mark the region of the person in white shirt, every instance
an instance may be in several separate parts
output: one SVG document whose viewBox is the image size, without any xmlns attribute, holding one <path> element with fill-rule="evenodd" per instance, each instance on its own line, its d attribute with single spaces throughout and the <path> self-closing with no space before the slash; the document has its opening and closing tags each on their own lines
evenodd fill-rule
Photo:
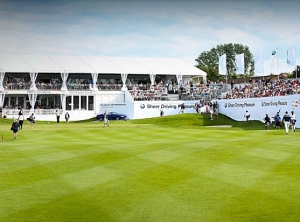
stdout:
<svg viewBox="0 0 300 222">
<path fill-rule="evenodd" d="M 291 111 L 291 123 L 292 131 L 295 132 L 295 126 L 296 120 L 296 116 L 294 112 L 295 111 Z"/>
<path fill-rule="evenodd" d="M 20 115 L 18 119 L 19 123 L 19 130 L 22 130 L 24 119 L 23 113 L 22 115 Z"/>
<path fill-rule="evenodd" d="M 247 110 L 244 116 L 246 119 L 246 123 L 248 123 L 250 115 L 250 114 Z"/>
<path fill-rule="evenodd" d="M 286 132 L 287 135 L 289 131 L 290 121 L 291 123 L 291 118 L 289 114 L 288 115 L 288 111 L 286 111 L 285 114 L 282 119 L 282 123 L 283 121 L 285 126 Z"/>
</svg>

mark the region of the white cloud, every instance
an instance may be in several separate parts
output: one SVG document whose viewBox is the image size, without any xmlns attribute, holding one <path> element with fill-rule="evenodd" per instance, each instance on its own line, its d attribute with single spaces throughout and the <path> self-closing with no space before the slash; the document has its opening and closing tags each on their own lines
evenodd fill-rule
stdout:
<svg viewBox="0 0 300 222">
<path fill-rule="evenodd" d="M 6 3 L 0 2 L 0 53 L 17 54 L 92 55 L 127 56 L 178 57 L 194 65 L 196 59 L 203 51 L 207 51 L 219 44 L 232 43 L 238 43 L 249 46 L 253 54 L 264 52 L 265 56 L 265 72 L 268 72 L 267 66 L 269 58 L 269 54 L 274 48 L 278 48 L 280 63 L 280 71 L 287 71 L 293 69 L 285 65 L 286 48 L 299 43 L 300 32 L 297 28 L 299 16 L 292 11 L 288 14 L 289 9 L 286 4 L 269 1 L 221 1 L 149 1 L 145 2 L 135 1 L 81 1 L 77 2 L 60 0 L 55 3 L 26 5 L 22 8 L 16 7 L 18 2 Z M 300 4 L 294 1 L 290 7 L 297 8 Z"/>
</svg>

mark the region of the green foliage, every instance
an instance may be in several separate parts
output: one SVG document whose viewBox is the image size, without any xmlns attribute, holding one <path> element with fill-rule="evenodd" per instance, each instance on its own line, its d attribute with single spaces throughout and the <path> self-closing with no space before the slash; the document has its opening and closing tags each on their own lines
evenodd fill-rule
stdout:
<svg viewBox="0 0 300 222">
<path fill-rule="evenodd" d="M 292 74 L 287 77 L 289 78 L 296 78 L 296 68 L 292 73 Z M 300 76 L 300 66 L 297 65 L 297 78 L 299 78 Z"/>
<path fill-rule="evenodd" d="M 245 74 L 249 76 L 254 76 L 254 61 L 252 53 L 250 51 L 248 46 L 244 46 L 241 44 L 234 44 L 230 43 L 230 44 L 217 45 L 217 46 L 209 51 L 205 51 L 200 54 L 197 59 L 194 60 L 197 62 L 196 68 L 197 67 L 207 73 L 207 78 L 211 80 L 215 80 L 224 77 L 218 74 L 219 69 L 218 71 L 219 56 L 226 54 L 227 58 L 227 66 L 228 78 L 232 78 L 231 76 L 236 74 L 235 61 L 235 55 L 238 54 L 244 53 Z"/>
</svg>

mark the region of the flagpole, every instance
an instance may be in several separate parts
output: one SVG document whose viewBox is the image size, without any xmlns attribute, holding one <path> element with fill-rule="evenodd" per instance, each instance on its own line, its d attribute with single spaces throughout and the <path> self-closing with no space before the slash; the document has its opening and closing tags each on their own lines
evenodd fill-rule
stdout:
<svg viewBox="0 0 300 222">
<path fill-rule="evenodd" d="M 297 61 L 297 55 L 296 44 L 295 46 L 295 58 L 296 72 L 296 80 L 297 78 L 297 68 L 298 70 Z"/>
<path fill-rule="evenodd" d="M 276 58 L 276 67 L 278 74 L 278 82 L 279 80 L 279 73 L 278 60 L 278 48 L 276 48 L 276 55 L 277 53 Z"/>
<path fill-rule="evenodd" d="M 264 54 L 262 54 L 262 58 L 263 64 L 262 62 L 263 66 L 262 68 L 263 76 L 263 81 L 264 79 Z"/>
</svg>

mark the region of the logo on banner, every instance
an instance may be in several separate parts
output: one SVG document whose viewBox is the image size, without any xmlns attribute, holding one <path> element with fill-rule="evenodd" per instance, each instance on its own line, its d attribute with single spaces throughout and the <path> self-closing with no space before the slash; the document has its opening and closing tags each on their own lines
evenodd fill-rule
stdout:
<svg viewBox="0 0 300 222">
<path fill-rule="evenodd" d="M 143 105 L 142 103 L 140 106 L 141 109 L 144 109 L 145 107 L 144 103 Z"/>
<path fill-rule="evenodd" d="M 280 106 L 286 106 L 288 105 L 287 102 L 281 101 L 273 101 L 265 102 L 267 101 L 262 101 L 261 104 L 262 107 L 267 106 L 277 106 L 275 107 Z"/>
<path fill-rule="evenodd" d="M 224 105 L 224 106 L 226 109 L 228 105 L 227 104 L 226 102 Z"/>
</svg>

